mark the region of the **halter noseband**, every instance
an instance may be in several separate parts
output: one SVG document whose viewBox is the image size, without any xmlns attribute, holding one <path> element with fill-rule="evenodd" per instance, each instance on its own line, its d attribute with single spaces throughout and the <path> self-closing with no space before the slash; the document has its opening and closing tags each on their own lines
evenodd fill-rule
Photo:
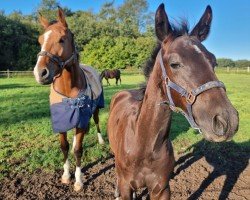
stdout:
<svg viewBox="0 0 250 200">
<path fill-rule="evenodd" d="M 195 121 L 193 115 L 192 110 L 192 106 L 195 102 L 198 95 L 212 88 L 219 87 L 221 87 L 225 89 L 225 86 L 223 82 L 219 81 L 210 81 L 194 89 L 192 89 L 189 93 L 188 91 L 177 84 L 171 81 L 169 77 L 167 75 L 164 65 L 162 55 L 162 50 L 161 48 L 159 52 L 161 71 L 162 69 L 162 76 L 166 87 L 168 100 L 169 100 L 168 104 L 169 104 L 171 110 L 175 112 L 179 112 L 183 115 L 185 116 L 192 128 L 199 130 L 200 133 L 202 131 L 201 130 Z M 171 95 L 170 88 L 174 90 L 182 96 L 180 97 L 185 97 L 187 102 L 186 106 L 187 112 L 178 107 L 176 107 Z"/>
<path fill-rule="evenodd" d="M 37 57 L 42 56 L 48 56 L 52 62 L 53 62 L 59 65 L 60 68 L 62 69 L 69 63 L 73 60 L 74 60 L 74 63 L 77 59 L 77 51 L 75 47 L 75 51 L 72 54 L 70 58 L 65 61 L 62 61 L 62 59 L 60 57 L 50 53 L 51 52 L 43 51 L 39 52 L 37 55 Z"/>
</svg>

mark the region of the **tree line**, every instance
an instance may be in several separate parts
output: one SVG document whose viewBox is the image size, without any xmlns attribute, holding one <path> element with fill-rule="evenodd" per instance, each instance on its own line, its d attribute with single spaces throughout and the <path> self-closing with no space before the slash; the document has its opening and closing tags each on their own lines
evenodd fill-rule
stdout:
<svg viewBox="0 0 250 200">
<path fill-rule="evenodd" d="M 125 0 L 123 4 L 118 7 L 114 5 L 114 1 L 104 3 L 98 13 L 90 11 L 83 11 L 81 10 L 73 12 L 68 7 L 63 7 L 67 20 L 68 25 L 75 36 L 75 42 L 80 53 L 81 62 L 85 64 L 91 65 L 98 69 L 113 68 L 124 68 L 129 67 L 140 68 L 145 62 L 156 44 L 156 40 L 154 34 L 154 14 L 149 12 L 147 0 Z M 38 12 L 50 20 L 56 20 L 57 8 L 60 4 L 55 0 L 42 0 L 33 13 L 29 15 L 24 15 L 19 11 L 15 11 L 7 16 L 4 11 L 0 11 L 0 70 L 32 70 L 36 62 L 36 55 L 41 50 L 37 40 L 42 31 L 38 21 Z M 250 61 L 246 60 L 236 61 L 229 59 L 218 59 L 218 67 L 241 67 L 250 66 Z"/>
</svg>

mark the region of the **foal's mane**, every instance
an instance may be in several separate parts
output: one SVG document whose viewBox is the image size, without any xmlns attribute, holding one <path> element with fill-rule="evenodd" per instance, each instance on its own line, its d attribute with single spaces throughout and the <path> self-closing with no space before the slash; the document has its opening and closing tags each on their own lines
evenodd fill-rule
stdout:
<svg viewBox="0 0 250 200">
<path fill-rule="evenodd" d="M 150 75 L 153 70 L 158 53 L 161 48 L 161 44 L 158 40 L 155 46 L 155 47 L 151 53 L 150 57 L 148 59 L 145 63 L 142 70 L 146 80 L 146 82 L 140 85 L 140 87 L 137 93 L 136 99 L 140 101 L 143 100 L 145 93 L 145 92 Z M 185 35 L 189 35 L 189 25 L 187 19 L 181 19 L 180 21 L 176 21 L 175 19 L 174 23 L 171 23 L 172 33 L 168 35 L 166 39 L 172 41 L 176 39 L 178 37 Z"/>
<path fill-rule="evenodd" d="M 172 41 L 176 39 L 178 37 L 185 35 L 189 35 L 189 25 L 187 20 L 186 19 L 182 19 L 180 22 L 176 21 L 174 21 L 176 22 L 171 24 L 172 32 L 172 33 L 168 35 L 167 40 L 171 40 Z M 159 41 L 157 41 L 157 43 L 155 47 L 151 53 L 151 55 L 147 61 L 146 62 L 143 68 L 143 72 L 147 82 L 153 69 L 158 53 L 161 48 L 161 45 Z"/>
</svg>

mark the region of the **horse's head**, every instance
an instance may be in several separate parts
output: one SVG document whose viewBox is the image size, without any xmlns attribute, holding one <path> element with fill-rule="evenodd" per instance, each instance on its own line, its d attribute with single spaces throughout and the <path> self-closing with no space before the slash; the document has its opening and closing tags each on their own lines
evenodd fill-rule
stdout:
<svg viewBox="0 0 250 200">
<path fill-rule="evenodd" d="M 158 58 L 162 61 L 161 65 L 162 69 L 162 75 L 166 72 L 165 80 L 166 86 L 165 91 L 170 100 L 170 103 L 182 109 L 189 120 L 194 122 L 189 124 L 200 129 L 206 139 L 209 140 L 218 142 L 231 139 L 238 129 L 238 121 L 239 123 L 238 113 L 229 100 L 227 96 L 223 83 L 218 81 L 213 68 L 216 66 L 216 57 L 204 47 L 201 42 L 205 40 L 209 34 L 212 17 L 212 11 L 210 6 L 207 7 L 203 15 L 198 23 L 190 33 L 181 29 L 177 29 L 170 24 L 163 4 L 161 4 L 156 12 L 155 25 L 156 34 L 161 43 L 161 50 L 159 53 Z"/>
<path fill-rule="evenodd" d="M 36 65 L 34 69 L 34 74 L 37 82 L 41 84 L 48 84 L 52 83 L 53 79 L 56 75 L 60 74 L 63 68 L 68 66 L 68 64 L 75 62 L 77 58 L 77 53 L 75 49 L 73 38 L 73 34 L 71 32 L 68 28 L 63 11 L 60 7 L 58 10 L 58 20 L 54 22 L 49 23 L 47 19 L 42 16 L 40 16 L 39 20 L 45 31 L 39 38 L 39 42 L 41 46 L 41 51 L 38 55 L 38 59 Z"/>
</svg>

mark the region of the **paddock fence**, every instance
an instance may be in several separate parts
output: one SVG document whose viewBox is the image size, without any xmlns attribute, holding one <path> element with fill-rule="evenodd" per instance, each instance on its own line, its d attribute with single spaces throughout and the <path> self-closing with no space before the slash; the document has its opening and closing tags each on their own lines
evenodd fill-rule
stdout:
<svg viewBox="0 0 250 200">
<path fill-rule="evenodd" d="M 23 77 L 33 77 L 33 71 L 15 71 L 8 70 L 4 71 L 0 71 L 0 78 L 6 78 Z M 222 68 L 219 67 L 215 68 L 215 72 L 218 73 L 227 73 L 244 74 L 249 74 L 250 76 L 250 67 L 244 68 L 240 68 L 232 67 Z M 121 70 L 121 73 L 125 75 L 142 74 L 142 70 L 138 69 L 130 69 L 132 68 L 128 69 Z"/>
<path fill-rule="evenodd" d="M 13 71 L 8 70 L 4 71 L 0 71 L 0 78 L 6 78 L 21 77 L 30 77 L 34 76 L 33 73 L 33 71 Z"/>
</svg>

